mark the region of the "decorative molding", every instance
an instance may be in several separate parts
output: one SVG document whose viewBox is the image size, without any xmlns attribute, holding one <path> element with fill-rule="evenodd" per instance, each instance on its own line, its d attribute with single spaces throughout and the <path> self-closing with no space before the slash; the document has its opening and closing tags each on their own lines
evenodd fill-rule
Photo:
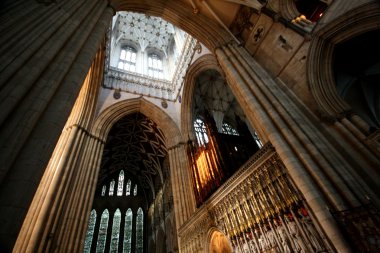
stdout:
<svg viewBox="0 0 380 253">
<path fill-rule="evenodd" d="M 103 86 L 106 88 L 115 89 L 119 89 L 126 92 L 145 95 L 150 97 L 161 98 L 170 101 L 175 101 L 177 98 L 184 82 L 185 76 L 194 54 L 196 48 L 197 42 L 195 39 L 188 35 L 187 36 L 186 41 L 180 56 L 172 81 L 158 79 L 137 73 L 122 70 L 110 66 L 110 43 L 108 42 L 106 48 L 106 63 Z M 108 41 L 109 41 L 110 34 L 110 30 L 109 28 Z"/>
</svg>

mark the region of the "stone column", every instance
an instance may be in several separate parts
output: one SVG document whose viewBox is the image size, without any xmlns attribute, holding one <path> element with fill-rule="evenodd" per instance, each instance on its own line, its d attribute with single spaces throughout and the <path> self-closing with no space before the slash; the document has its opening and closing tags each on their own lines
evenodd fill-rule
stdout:
<svg viewBox="0 0 380 253">
<path fill-rule="evenodd" d="M 64 130 L 59 140 L 41 181 L 28 212 L 14 248 L 14 252 L 45 252 L 53 250 L 59 252 L 76 252 L 82 250 L 87 220 L 94 194 L 104 141 L 89 133 L 89 129 L 92 124 L 95 112 L 95 108 L 103 73 L 104 59 L 103 47 L 101 47 L 88 73 Z M 109 19 L 113 13 L 105 8 L 103 16 Z"/>
<path fill-rule="evenodd" d="M 195 210 L 195 203 L 194 192 L 192 188 L 191 182 L 191 178 L 189 168 L 189 164 L 187 156 L 186 147 L 186 143 L 180 143 L 173 147 L 169 148 L 168 152 L 170 164 L 170 169 L 172 189 L 173 194 L 174 210 L 177 231 L 181 226 L 190 216 Z"/>
<path fill-rule="evenodd" d="M 252 126 L 261 125 L 266 134 L 285 164 L 289 174 L 303 194 L 326 234 L 338 252 L 351 252 L 350 247 L 343 237 L 327 207 L 337 210 L 344 210 L 350 207 L 360 205 L 362 197 L 353 192 L 351 187 L 356 185 L 354 177 L 344 167 L 349 166 L 334 148 L 326 141 L 324 136 L 304 113 L 305 109 L 299 108 L 299 103 L 292 101 L 289 96 L 262 68 L 245 50 L 234 45 L 228 45 L 216 50 L 217 58 L 236 97 Z"/>
<path fill-rule="evenodd" d="M 92 142 L 97 142 L 96 137 L 89 137 L 85 126 L 91 118 L 83 119 L 87 111 L 75 112 L 80 120 L 64 127 L 87 73 L 91 76 L 93 86 L 95 79 L 101 80 L 102 71 L 95 72 L 100 70 L 99 63 L 103 64 L 103 59 L 98 58 L 97 70 L 88 71 L 99 47 L 103 41 L 113 14 L 112 8 L 108 7 L 106 0 L 75 0 L 61 1 L 47 5 L 32 1 L 8 1 L 1 6 L 9 12 L 2 12 L 0 29 L 3 33 L 0 46 L 0 105 L 2 109 L 0 113 L 0 239 L 0 251 L 8 252 L 12 249 L 30 204 L 43 174 L 44 178 L 30 208 L 16 247 L 15 252 L 44 250 L 45 246 L 50 247 L 45 238 L 54 238 L 53 227 L 60 223 L 56 218 L 61 215 L 60 211 L 67 203 L 66 194 L 72 193 L 73 189 L 58 181 L 63 180 L 67 183 L 72 176 L 85 176 L 74 170 L 81 166 L 77 156 L 86 149 L 100 149 L 99 144 L 91 143 L 90 138 L 96 138 Z M 52 212 L 51 208 L 58 212 L 47 218 L 46 213 Z M 94 102 L 81 101 L 90 107 L 94 107 Z M 50 159 L 55 146 L 54 156 Z M 60 134 L 60 143 L 56 146 Z"/>
</svg>

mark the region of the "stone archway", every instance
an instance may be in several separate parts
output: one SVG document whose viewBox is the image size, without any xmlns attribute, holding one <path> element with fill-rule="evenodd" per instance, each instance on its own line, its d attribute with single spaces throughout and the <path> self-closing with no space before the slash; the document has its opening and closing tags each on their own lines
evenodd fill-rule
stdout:
<svg viewBox="0 0 380 253">
<path fill-rule="evenodd" d="M 181 141 L 182 137 L 178 127 L 170 117 L 170 116 L 160 109 L 160 108 L 148 101 L 143 98 L 138 98 L 136 99 L 130 99 L 119 102 L 109 107 L 102 112 L 98 117 L 91 132 L 96 136 L 104 140 L 113 124 L 118 121 L 122 117 L 132 113 L 139 112 L 154 121 L 163 132 L 165 136 L 167 148 L 169 148 L 174 145 Z"/>
<path fill-rule="evenodd" d="M 378 17 L 380 12 L 380 6 L 375 1 L 358 7 L 337 18 L 328 25 L 317 32 L 316 36 L 314 36 L 310 46 L 307 67 L 307 73 L 309 81 L 309 85 L 311 92 L 315 99 L 319 107 L 321 117 L 331 121 L 348 116 L 352 113 L 351 108 L 339 95 L 336 89 L 335 81 L 333 75 L 332 70 L 334 47 L 338 44 L 364 33 L 377 29 L 380 25 L 380 21 Z M 352 122 L 360 128 L 364 133 L 368 133 L 368 126 L 357 120 Z"/>
<path fill-rule="evenodd" d="M 183 97 L 181 109 L 181 127 L 183 136 L 187 137 L 194 138 L 192 130 L 193 118 L 191 107 L 194 91 L 196 83 L 196 77 L 204 71 L 211 69 L 215 70 L 222 74 L 221 70 L 218 66 L 216 59 L 213 55 L 207 54 L 197 59 L 188 69 L 183 90 Z"/>
<path fill-rule="evenodd" d="M 165 0 L 147 1 L 135 0 L 131 1 L 119 0 L 110 0 L 110 4 L 114 9 L 116 11 L 132 11 L 160 17 L 171 23 L 177 27 L 188 33 L 202 43 L 209 49 L 212 51 L 218 46 L 223 45 L 232 40 L 231 36 L 213 20 L 200 13 L 194 14 L 192 6 L 184 4 L 182 1 L 172 0 Z"/>
<path fill-rule="evenodd" d="M 209 249 L 208 252 L 211 253 L 232 253 L 233 251 L 230 243 L 227 237 L 222 233 L 216 230 L 212 232 L 210 241 L 209 245 Z"/>
</svg>

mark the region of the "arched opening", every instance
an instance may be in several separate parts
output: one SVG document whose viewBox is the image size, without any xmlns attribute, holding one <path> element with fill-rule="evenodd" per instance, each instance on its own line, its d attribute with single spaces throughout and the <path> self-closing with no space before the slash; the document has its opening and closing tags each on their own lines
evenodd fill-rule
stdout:
<svg viewBox="0 0 380 253">
<path fill-rule="evenodd" d="M 163 171 L 167 169 L 167 144 L 177 140 L 178 134 L 176 127 L 169 117 L 158 108 L 143 99 L 131 99 L 116 104 L 106 109 L 99 117 L 94 130 L 99 133 L 107 136 L 103 154 L 93 206 L 94 210 L 109 210 L 109 222 L 102 227 L 107 227 L 108 233 L 112 233 L 115 210 L 119 210 L 121 218 L 119 228 L 118 246 L 117 250 L 122 250 L 126 252 L 147 252 L 151 248 L 156 246 L 150 235 L 154 232 L 155 220 L 149 218 L 148 208 L 161 193 L 169 174 Z M 90 242 L 91 246 L 86 252 L 97 252 L 97 240 L 99 232 L 100 217 L 95 223 L 93 235 Z M 111 250 L 112 242 L 112 237 L 105 235 L 104 250 Z M 93 226 L 89 223 L 88 230 L 90 234 Z M 165 191 L 171 192 L 171 187 L 167 187 Z M 151 118 L 155 119 L 160 125 L 156 124 Z M 86 236 L 85 246 L 87 243 L 89 236 Z M 160 130 L 163 125 L 165 132 Z M 102 211 L 97 211 L 98 215 Z M 149 119 L 145 114 L 151 117 Z"/>
<path fill-rule="evenodd" d="M 378 46 L 380 45 L 379 30 L 374 30 L 360 35 L 338 44 L 334 47 L 333 66 L 333 71 L 335 76 L 336 88 L 338 95 L 342 97 L 346 103 L 350 105 L 353 111 L 366 121 L 372 128 L 371 132 L 380 127 L 380 53 Z"/>
<path fill-rule="evenodd" d="M 233 251 L 229 241 L 227 237 L 222 233 L 218 231 L 214 231 L 211 237 L 211 239 L 209 247 L 209 253 L 232 253 Z"/>
<path fill-rule="evenodd" d="M 319 20 L 322 16 L 324 11 L 325 11 L 328 6 L 325 1 L 317 0 L 295 0 L 295 3 L 297 8 L 299 12 L 303 15 L 309 20 L 313 22 L 315 22 Z"/>
<path fill-rule="evenodd" d="M 217 70 L 209 69 L 198 74 L 195 79 L 195 84 L 191 107 L 192 131 L 195 138 L 189 141 L 188 152 L 191 165 L 193 188 L 196 196 L 197 206 L 199 206 L 217 189 L 230 177 L 257 151 L 261 148 L 262 144 L 255 131 L 248 123 L 243 112 L 222 75 Z"/>
</svg>

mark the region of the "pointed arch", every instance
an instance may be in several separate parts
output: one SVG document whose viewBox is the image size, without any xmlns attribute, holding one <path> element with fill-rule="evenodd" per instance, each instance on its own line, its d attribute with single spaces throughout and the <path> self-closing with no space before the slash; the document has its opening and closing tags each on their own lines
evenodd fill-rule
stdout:
<svg viewBox="0 0 380 253">
<path fill-rule="evenodd" d="M 202 12 L 198 12 L 195 16 L 191 6 L 181 1 L 175 0 L 162 0 L 148 1 L 134 0 L 130 1 L 120 0 L 109 0 L 110 3 L 116 11 L 130 11 L 142 13 L 152 16 L 158 16 L 169 22 L 188 33 L 201 42 L 212 51 L 219 46 L 225 44 L 233 39 L 230 34 L 215 21 L 206 16 Z M 182 21 L 186 19 L 186 23 Z"/>
<path fill-rule="evenodd" d="M 129 208 L 126 213 L 125 218 L 124 234 L 123 247 L 123 252 L 126 253 L 131 253 L 132 232 L 132 228 L 133 214 L 131 208 Z"/>
<path fill-rule="evenodd" d="M 144 216 L 142 208 L 140 207 L 137 212 L 136 221 L 136 253 L 143 253 L 144 243 L 143 244 L 144 238 L 143 228 L 144 226 Z"/>
<path fill-rule="evenodd" d="M 201 72 L 211 69 L 218 71 L 222 76 L 223 74 L 222 70 L 218 66 L 217 60 L 214 56 L 210 54 L 206 54 L 197 59 L 188 69 L 185 79 L 185 84 L 184 84 L 182 100 L 181 113 L 181 128 L 183 132 L 183 137 L 190 137 L 190 139 L 196 139 L 192 130 L 192 126 L 194 121 L 191 108 L 195 86 L 196 86 L 196 78 Z"/>
<path fill-rule="evenodd" d="M 89 219 L 87 231 L 84 245 L 84 249 L 83 252 L 85 253 L 89 253 L 91 249 L 92 242 L 93 240 L 94 232 L 96 221 L 97 214 L 95 209 L 93 209 L 90 214 L 90 219 Z"/>
<path fill-rule="evenodd" d="M 307 72 L 309 87 L 312 94 L 318 106 L 322 118 L 331 122 L 351 114 L 351 107 L 339 95 L 336 89 L 335 82 L 332 71 L 334 47 L 340 43 L 364 33 L 378 29 L 380 26 L 380 19 L 378 18 L 380 13 L 380 7 L 377 2 L 374 2 L 361 5 L 338 17 L 327 25 L 323 27 L 316 33 L 311 42 L 309 52 L 307 66 Z"/>
<path fill-rule="evenodd" d="M 107 232 L 109 220 L 109 213 L 108 209 L 105 209 L 101 215 L 100 224 L 97 242 L 96 251 L 97 253 L 101 253 L 105 251 L 106 240 L 107 236 Z"/>
<path fill-rule="evenodd" d="M 117 192 L 117 196 L 121 196 L 123 195 L 124 183 L 124 172 L 122 169 L 119 174 L 118 183 Z"/>
<path fill-rule="evenodd" d="M 118 120 L 125 116 L 130 114 L 139 112 L 152 120 L 161 129 L 164 134 L 167 148 L 175 145 L 182 141 L 182 137 L 179 128 L 171 117 L 160 108 L 142 97 L 139 98 L 129 99 L 115 103 L 104 110 L 101 113 L 97 118 L 97 119 L 92 130 L 93 134 L 103 140 L 106 139 L 111 128 Z"/>
<path fill-rule="evenodd" d="M 111 237 L 110 248 L 109 252 L 113 253 L 117 253 L 118 251 L 119 239 L 120 227 L 121 217 L 121 213 L 119 208 L 117 208 L 114 214 L 112 228 Z"/>
<path fill-rule="evenodd" d="M 131 181 L 129 178 L 126 185 L 126 196 L 130 196 L 131 194 Z"/>
</svg>

